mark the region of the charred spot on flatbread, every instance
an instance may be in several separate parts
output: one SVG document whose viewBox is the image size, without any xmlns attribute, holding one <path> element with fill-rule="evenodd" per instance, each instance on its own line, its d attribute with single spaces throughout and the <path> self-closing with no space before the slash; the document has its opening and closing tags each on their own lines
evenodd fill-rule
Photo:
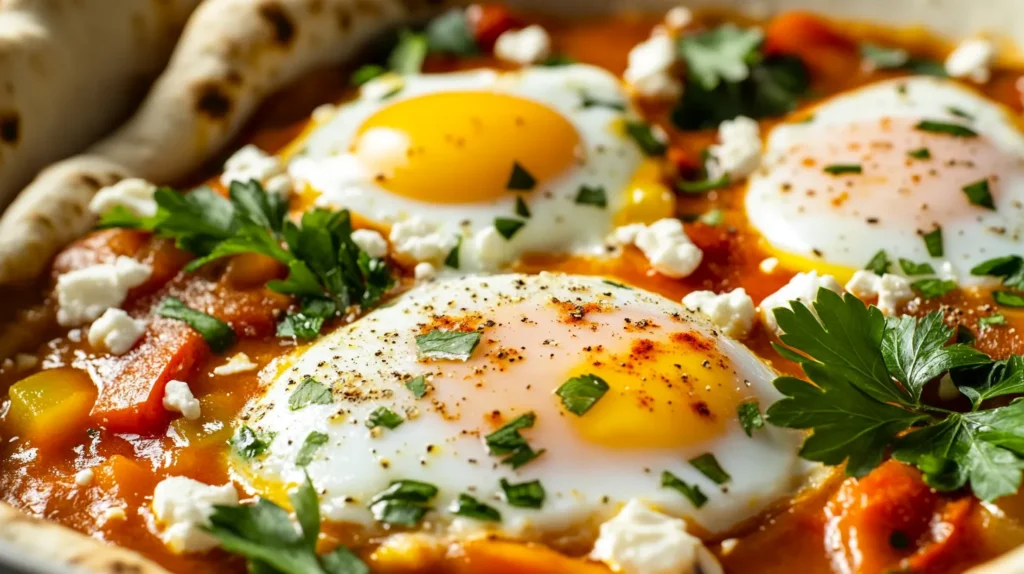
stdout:
<svg viewBox="0 0 1024 574">
<path fill-rule="evenodd" d="M 10 145 L 16 145 L 20 136 L 20 116 L 17 112 L 11 111 L 6 112 L 0 112 L 0 142 Z"/>
<path fill-rule="evenodd" d="M 198 86 L 197 94 L 196 107 L 198 112 L 213 119 L 223 119 L 230 113 L 233 103 L 231 97 L 218 84 L 212 83 L 205 83 Z"/>
<path fill-rule="evenodd" d="M 335 19 L 337 23 L 339 30 L 343 32 L 348 31 L 352 23 L 352 14 L 346 7 L 337 7 L 334 12 Z"/>
<path fill-rule="evenodd" d="M 280 5 L 276 3 L 269 3 L 261 6 L 259 10 L 260 16 L 273 28 L 275 42 L 283 46 L 288 46 L 294 38 L 295 34 L 295 26 L 290 17 Z"/>
</svg>

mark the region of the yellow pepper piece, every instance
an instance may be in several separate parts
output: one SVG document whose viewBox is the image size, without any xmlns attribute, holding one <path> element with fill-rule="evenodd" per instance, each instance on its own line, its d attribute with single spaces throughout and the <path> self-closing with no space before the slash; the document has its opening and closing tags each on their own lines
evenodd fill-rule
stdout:
<svg viewBox="0 0 1024 574">
<path fill-rule="evenodd" d="M 12 385 L 9 391 L 11 405 L 6 418 L 8 432 L 27 440 L 35 446 L 42 448 L 59 446 L 74 435 L 84 435 L 90 411 L 96 399 L 97 389 L 86 372 L 69 367 L 38 372 Z"/>
</svg>

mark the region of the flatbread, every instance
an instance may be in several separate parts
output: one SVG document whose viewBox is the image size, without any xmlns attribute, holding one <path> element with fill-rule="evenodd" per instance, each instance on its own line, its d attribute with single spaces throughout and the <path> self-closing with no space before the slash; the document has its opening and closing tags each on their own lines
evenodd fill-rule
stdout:
<svg viewBox="0 0 1024 574">
<path fill-rule="evenodd" d="M 445 2 L 441 0 L 205 0 L 190 19 L 166 70 L 159 78 L 135 115 L 118 131 L 87 150 L 85 155 L 61 162 L 44 171 L 20 195 L 0 220 L 0 285 L 28 281 L 38 276 L 59 248 L 88 231 L 95 221 L 87 207 L 89 199 L 102 184 L 125 176 L 139 177 L 163 184 L 186 177 L 225 145 L 266 96 L 309 70 L 340 61 L 368 39 L 404 21 L 433 13 Z"/>
<path fill-rule="evenodd" d="M 164 66 L 187 19 L 200 0 L 141 1 L 137 0 L 6 0 L 0 3 L 0 209 L 7 205 L 14 195 L 44 166 L 80 150 L 121 123 L 143 96 L 148 85 Z"/>
</svg>

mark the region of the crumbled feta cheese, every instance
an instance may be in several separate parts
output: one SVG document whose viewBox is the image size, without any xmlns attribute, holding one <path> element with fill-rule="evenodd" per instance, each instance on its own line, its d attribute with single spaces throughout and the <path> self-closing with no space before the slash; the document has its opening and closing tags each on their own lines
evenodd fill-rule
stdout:
<svg viewBox="0 0 1024 574">
<path fill-rule="evenodd" d="M 416 265 L 414 269 L 414 278 L 419 281 L 430 279 L 436 275 L 437 270 L 432 264 L 425 262 L 421 262 Z"/>
<path fill-rule="evenodd" d="M 176 553 L 202 552 L 218 546 L 218 540 L 203 529 L 210 526 L 209 518 L 215 505 L 230 506 L 238 505 L 238 496 L 234 487 L 229 483 L 219 486 L 212 486 L 186 477 L 172 476 L 161 481 L 154 489 L 152 505 L 155 519 L 164 526 L 160 536 L 167 548 Z"/>
<path fill-rule="evenodd" d="M 57 320 L 61 326 L 76 326 L 95 320 L 109 308 L 118 307 L 123 303 L 129 290 L 144 283 L 151 276 L 152 268 L 130 257 L 120 256 L 113 263 L 99 264 L 71 271 L 58 277 L 56 288 L 58 303 Z"/>
<path fill-rule="evenodd" d="M 948 261 L 944 261 L 939 266 L 937 274 L 940 279 L 953 281 L 959 283 L 959 278 L 955 268 L 952 263 Z"/>
<path fill-rule="evenodd" d="M 676 99 L 682 94 L 682 84 L 672 73 L 676 60 L 676 50 L 675 41 L 670 35 L 658 34 L 633 47 L 628 56 L 628 64 L 622 78 L 630 85 L 635 94 L 643 98 L 662 99 Z"/>
<path fill-rule="evenodd" d="M 129 178 L 122 180 L 111 186 L 101 188 L 93 197 L 89 205 L 90 210 L 97 215 L 101 215 L 117 207 L 122 207 L 132 214 L 141 217 L 151 217 L 156 214 L 158 207 L 154 198 L 156 186 L 146 180 L 135 178 Z"/>
<path fill-rule="evenodd" d="M 681 221 L 674 218 L 665 218 L 649 225 L 635 224 L 619 227 L 613 232 L 611 240 L 614 244 L 623 245 L 634 244 L 645 254 L 653 270 L 672 278 L 683 278 L 694 272 L 701 262 L 703 254 L 699 248 L 692 243 L 686 234 Z"/>
<path fill-rule="evenodd" d="M 816 298 L 819 289 L 823 287 L 838 293 L 842 293 L 843 289 L 831 275 L 818 275 L 816 271 L 805 273 L 800 273 L 796 275 L 784 286 L 764 299 L 761 303 L 760 308 L 764 325 L 772 332 L 779 334 L 779 328 L 773 310 L 780 307 L 789 307 L 791 301 L 799 301 L 813 311 L 811 304 Z"/>
<path fill-rule="evenodd" d="M 166 410 L 174 412 L 180 412 L 187 420 L 195 420 L 200 416 L 201 410 L 200 403 L 194 396 L 186 382 L 176 380 L 172 380 L 166 384 L 164 393 L 163 405 Z"/>
<path fill-rule="evenodd" d="M 387 242 L 379 232 L 367 229 L 357 229 L 352 232 L 351 237 L 354 243 L 371 258 L 382 258 L 386 256 L 388 251 L 388 246 Z"/>
<path fill-rule="evenodd" d="M 419 217 L 414 216 L 394 224 L 389 233 L 389 240 L 396 253 L 407 256 L 418 262 L 424 261 L 436 264 L 444 259 L 455 245 L 457 241 L 455 237 L 442 232 L 440 226 Z"/>
<path fill-rule="evenodd" d="M 758 122 L 742 115 L 732 120 L 723 121 L 719 126 L 718 137 L 719 143 L 708 147 L 708 161 L 706 166 L 709 179 L 715 180 L 727 176 L 733 181 L 743 179 L 752 173 L 760 164 L 762 148 Z"/>
<path fill-rule="evenodd" d="M 881 276 L 867 270 L 858 270 L 846 285 L 844 289 L 860 299 L 869 299 L 877 297 L 876 305 L 885 315 L 894 315 L 900 306 L 914 298 L 915 296 L 908 279 L 902 276 L 887 273 Z"/>
<path fill-rule="evenodd" d="M 967 78 L 976 83 L 987 83 L 991 76 L 990 67 L 995 58 L 996 51 L 993 43 L 985 39 L 975 38 L 962 41 L 945 60 L 944 66 L 948 75 L 955 78 Z"/>
<path fill-rule="evenodd" d="M 257 364 L 251 361 L 250 357 L 245 352 L 240 352 L 230 357 L 227 362 L 214 368 L 213 373 L 219 376 L 231 375 L 254 370 L 258 368 Z"/>
<path fill-rule="evenodd" d="M 33 368 L 38 365 L 38 360 L 36 356 L 25 353 L 17 353 L 14 358 L 14 366 L 18 372 L 25 371 Z"/>
<path fill-rule="evenodd" d="M 613 572 L 621 572 L 625 574 L 721 574 L 723 570 L 714 555 L 705 547 L 700 539 L 687 533 L 685 521 L 652 510 L 636 499 L 631 499 L 616 516 L 600 525 L 600 534 L 589 557 L 607 564 Z"/>
<path fill-rule="evenodd" d="M 328 103 L 329 104 L 322 104 L 314 109 L 311 114 L 311 118 L 314 123 L 322 124 L 328 121 L 337 113 L 338 109 L 336 105 Z"/>
<path fill-rule="evenodd" d="M 105 509 L 103 513 L 101 514 L 99 522 L 101 526 L 107 523 L 115 520 L 122 521 L 127 519 L 126 507 L 122 506 L 112 506 Z"/>
<path fill-rule="evenodd" d="M 281 161 L 277 157 L 266 154 L 256 146 L 249 144 L 239 149 L 225 162 L 224 171 L 220 178 L 220 182 L 226 187 L 230 186 L 232 181 L 246 182 L 253 180 L 260 182 L 268 192 L 286 196 L 290 195 L 292 188 L 292 181 Z"/>
<path fill-rule="evenodd" d="M 780 263 L 777 257 L 769 257 L 761 261 L 759 265 L 759 269 L 766 274 L 770 274 L 774 272 L 778 267 Z"/>
<path fill-rule="evenodd" d="M 145 332 L 147 327 L 147 321 L 140 319 L 134 319 L 121 309 L 117 308 L 109 308 L 90 327 L 87 336 L 89 343 L 95 348 L 108 350 L 112 355 L 121 355 L 127 352 Z"/>
<path fill-rule="evenodd" d="M 509 262 L 513 257 L 513 251 L 508 240 L 493 226 L 489 226 L 475 233 L 473 240 L 473 248 L 480 265 L 485 269 L 496 269 Z"/>
<path fill-rule="evenodd" d="M 382 100 L 395 94 L 404 88 L 404 80 L 401 75 L 394 73 L 386 73 L 371 80 L 360 86 L 360 98 L 375 101 Z"/>
<path fill-rule="evenodd" d="M 682 301 L 683 305 L 692 310 L 704 314 L 728 336 L 736 338 L 742 338 L 748 335 L 752 328 L 756 314 L 755 307 L 751 298 L 742 287 L 727 293 L 717 294 L 712 291 L 695 291 L 685 296 Z"/>
<path fill-rule="evenodd" d="M 522 65 L 528 65 L 542 61 L 550 55 L 551 43 L 550 37 L 544 28 L 538 25 L 532 25 L 520 30 L 509 30 L 501 34 L 497 39 L 494 46 L 494 54 L 498 59 Z"/>
<path fill-rule="evenodd" d="M 76 473 L 74 481 L 76 485 L 82 487 L 87 486 L 93 482 L 95 475 L 94 471 L 90 468 L 86 468 Z"/>
<path fill-rule="evenodd" d="M 664 22 L 670 31 L 677 33 L 691 24 L 693 20 L 693 14 L 689 9 L 683 6 L 678 6 L 669 10 L 664 17 Z"/>
</svg>

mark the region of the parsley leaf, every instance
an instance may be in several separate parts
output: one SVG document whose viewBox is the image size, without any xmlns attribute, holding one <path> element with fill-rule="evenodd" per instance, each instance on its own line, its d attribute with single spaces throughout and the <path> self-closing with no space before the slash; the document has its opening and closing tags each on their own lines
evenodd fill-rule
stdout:
<svg viewBox="0 0 1024 574">
<path fill-rule="evenodd" d="M 164 298 L 156 309 L 156 313 L 164 317 L 183 321 L 199 333 L 215 353 L 220 353 L 228 349 L 235 341 L 235 333 L 231 326 L 210 315 L 188 307 L 179 298 L 169 296 Z"/>
<path fill-rule="evenodd" d="M 991 193 L 988 179 L 986 178 L 965 186 L 962 189 L 971 204 L 991 210 L 996 210 Z"/>
<path fill-rule="evenodd" d="M 934 269 L 930 263 L 916 263 L 904 258 L 899 258 L 898 261 L 900 267 L 904 274 L 909 276 L 920 275 L 930 275 L 935 273 Z"/>
<path fill-rule="evenodd" d="M 917 130 L 926 132 L 949 135 L 954 137 L 973 138 L 978 136 L 977 132 L 965 126 L 946 122 L 929 120 L 921 120 L 915 127 Z"/>
<path fill-rule="evenodd" d="M 823 171 L 831 175 L 854 174 L 862 174 L 862 166 L 859 164 L 834 164 L 823 167 Z"/>
<path fill-rule="evenodd" d="M 865 266 L 865 269 L 873 272 L 878 275 L 882 275 L 888 272 L 892 264 L 885 250 L 880 250 L 874 254 Z"/>
<path fill-rule="evenodd" d="M 748 437 L 752 437 L 753 431 L 764 427 L 764 420 L 760 411 L 759 404 L 755 401 L 741 403 L 737 407 L 737 413 L 741 426 Z"/>
<path fill-rule="evenodd" d="M 906 154 L 910 157 L 915 159 L 926 160 L 931 158 L 931 154 L 929 148 L 924 147 L 909 151 Z"/>
<path fill-rule="evenodd" d="M 514 235 L 525 225 L 525 222 L 516 219 L 497 217 L 494 221 L 494 227 L 501 236 L 507 240 L 511 240 Z"/>
<path fill-rule="evenodd" d="M 422 398 L 427 393 L 427 384 L 424 376 L 422 374 L 411 379 L 405 383 L 406 388 L 410 390 L 417 399 Z"/>
<path fill-rule="evenodd" d="M 245 459 L 251 459 L 259 456 L 266 452 L 274 437 L 274 433 L 259 433 L 246 425 L 242 425 L 238 430 L 230 442 L 240 456 Z"/>
<path fill-rule="evenodd" d="M 464 9 L 451 9 L 430 21 L 425 30 L 429 52 L 433 53 L 463 56 L 476 55 L 479 51 Z"/>
<path fill-rule="evenodd" d="M 1016 255 L 1009 255 L 988 260 L 979 264 L 970 270 L 971 274 L 977 276 L 993 276 L 1001 278 L 1005 286 L 1017 291 L 1024 290 L 1024 258 Z M 1024 307 L 1024 296 L 1016 292 L 1010 291 L 997 290 L 992 293 L 993 298 L 998 304 L 1009 307 Z"/>
<path fill-rule="evenodd" d="M 952 280 L 945 280 L 937 278 L 928 278 L 915 281 L 911 283 L 912 289 L 922 297 L 928 299 L 940 297 L 949 293 L 957 288 L 957 283 Z"/>
<path fill-rule="evenodd" d="M 337 314 L 337 305 L 331 300 L 320 298 L 307 298 L 303 303 L 301 311 L 287 314 L 282 322 L 278 324 L 276 333 L 278 337 L 295 337 L 300 339 L 309 340 L 315 338 L 320 332 L 325 321 Z"/>
<path fill-rule="evenodd" d="M 1004 326 L 1008 324 L 1005 317 L 1001 314 L 996 313 L 987 317 L 979 318 L 978 323 L 979 327 L 983 329 L 986 328 L 990 328 L 994 326 Z"/>
<path fill-rule="evenodd" d="M 505 456 L 501 462 L 512 466 L 512 468 L 517 468 L 542 455 L 546 449 L 534 452 L 520 432 L 521 429 L 530 428 L 535 424 L 536 416 L 533 412 L 529 412 L 511 421 L 485 437 L 485 441 L 491 455 L 500 456 Z"/>
<path fill-rule="evenodd" d="M 411 527 L 417 525 L 429 509 L 427 505 L 438 494 L 438 489 L 433 485 L 413 480 L 400 480 L 392 482 L 388 488 L 374 496 L 370 501 L 369 506 L 376 520 L 389 524 Z"/>
<path fill-rule="evenodd" d="M 456 243 L 446 257 L 444 261 L 445 266 L 454 269 L 458 270 L 460 263 L 459 254 L 462 242 L 462 237 L 458 236 L 456 239 Z"/>
<path fill-rule="evenodd" d="M 465 361 L 469 358 L 479 342 L 482 334 L 478 331 L 464 332 L 435 329 L 425 334 L 416 337 L 416 344 L 421 358 L 459 360 Z"/>
<path fill-rule="evenodd" d="M 602 186 L 595 186 L 591 187 L 586 185 L 581 185 L 575 199 L 575 203 L 581 205 L 589 205 L 601 208 L 605 208 L 607 205 L 606 189 Z"/>
<path fill-rule="evenodd" d="M 514 162 L 506 187 L 508 190 L 517 191 L 532 191 L 536 185 L 536 179 L 521 165 L 517 162 Z"/>
<path fill-rule="evenodd" d="M 716 458 L 712 453 L 705 453 L 688 461 L 692 465 L 705 476 L 717 484 L 725 484 L 731 480 L 731 476 L 725 471 L 721 467 Z"/>
<path fill-rule="evenodd" d="M 295 463 L 297 467 L 305 467 L 312 461 L 313 457 L 318 449 L 327 442 L 329 438 L 327 434 L 316 431 L 311 431 L 307 436 L 301 446 L 299 451 L 296 456 Z"/>
<path fill-rule="evenodd" d="M 905 50 L 897 48 L 890 48 L 868 43 L 862 43 L 859 47 L 860 54 L 863 59 L 871 64 L 874 69 L 882 70 L 887 69 L 897 69 L 906 65 L 909 60 L 909 55 Z"/>
<path fill-rule="evenodd" d="M 600 400 L 609 389 L 608 384 L 598 376 L 591 374 L 586 374 L 570 378 L 556 390 L 555 394 L 561 397 L 563 406 L 570 412 L 578 416 L 582 416 Z"/>
<path fill-rule="evenodd" d="M 381 406 L 371 412 L 365 424 L 369 428 L 384 427 L 392 430 L 404 423 L 404 419 L 399 415 L 387 407 Z"/>
<path fill-rule="evenodd" d="M 504 494 L 506 502 L 511 506 L 525 508 L 541 508 L 546 498 L 546 493 L 539 480 L 535 480 L 516 484 L 509 483 L 506 479 L 502 478 L 500 484 Z"/>
<path fill-rule="evenodd" d="M 306 377 L 293 391 L 289 397 L 289 410 L 299 410 L 311 404 L 319 404 L 321 405 L 333 403 L 333 396 L 331 390 L 325 385 L 317 381 L 311 377 Z"/>
<path fill-rule="evenodd" d="M 908 316 L 887 318 L 885 331 L 881 343 L 881 350 L 888 372 L 912 394 L 915 402 L 920 400 L 921 392 L 925 384 L 951 369 L 991 362 L 988 356 L 972 347 L 961 344 L 946 345 L 953 335 L 953 330 L 945 325 L 941 313 L 932 313 L 919 320 Z"/>
<path fill-rule="evenodd" d="M 933 257 L 940 257 L 944 256 L 943 238 L 941 225 L 936 227 L 936 228 L 929 232 L 922 235 L 922 237 L 929 255 Z"/>
<path fill-rule="evenodd" d="M 638 120 L 627 120 L 624 125 L 625 130 L 627 134 L 641 149 L 645 155 L 654 157 L 664 155 L 668 147 L 664 140 L 657 136 L 653 128 L 645 122 Z"/>
<path fill-rule="evenodd" d="M 428 39 L 425 34 L 413 32 L 409 30 L 401 30 L 399 33 L 398 42 L 390 54 L 388 60 L 388 67 L 393 71 L 402 75 L 410 75 L 420 73 L 428 51 Z"/>
<path fill-rule="evenodd" d="M 526 218 L 530 218 L 531 214 L 529 208 L 525 202 L 521 195 L 517 195 L 515 205 L 515 213 L 521 217 Z"/>
<path fill-rule="evenodd" d="M 471 518 L 483 521 L 501 521 L 501 515 L 499 511 L 488 505 L 480 502 L 472 496 L 465 494 L 460 494 L 457 499 L 450 506 L 449 511 L 454 514 Z"/>
<path fill-rule="evenodd" d="M 699 194 L 730 186 L 731 181 L 727 174 L 717 179 L 707 179 L 700 181 L 692 181 L 680 180 L 676 182 L 675 186 L 678 191 L 687 194 Z"/>
<path fill-rule="evenodd" d="M 367 64 L 361 66 L 354 71 L 350 79 L 350 83 L 354 86 L 361 86 L 382 75 L 387 71 L 384 67 L 374 64 Z"/>
<path fill-rule="evenodd" d="M 1020 308 L 1024 307 L 1024 295 L 1017 293 L 1006 291 L 1000 291 L 993 291 L 992 296 L 996 303 L 1002 306 L 1014 308 Z"/>
<path fill-rule="evenodd" d="M 749 62 L 752 54 L 756 52 L 763 39 L 763 33 L 757 28 L 742 29 L 732 24 L 726 24 L 708 31 L 685 36 L 680 39 L 678 48 L 687 65 L 690 76 L 705 90 L 713 90 L 721 83 L 736 83 L 747 79 L 750 74 Z"/>
<path fill-rule="evenodd" d="M 706 496 L 697 485 L 690 485 L 670 472 L 668 471 L 663 471 L 661 477 L 661 486 L 664 488 L 671 488 L 681 493 L 697 508 L 701 508 L 708 500 Z"/>
</svg>

